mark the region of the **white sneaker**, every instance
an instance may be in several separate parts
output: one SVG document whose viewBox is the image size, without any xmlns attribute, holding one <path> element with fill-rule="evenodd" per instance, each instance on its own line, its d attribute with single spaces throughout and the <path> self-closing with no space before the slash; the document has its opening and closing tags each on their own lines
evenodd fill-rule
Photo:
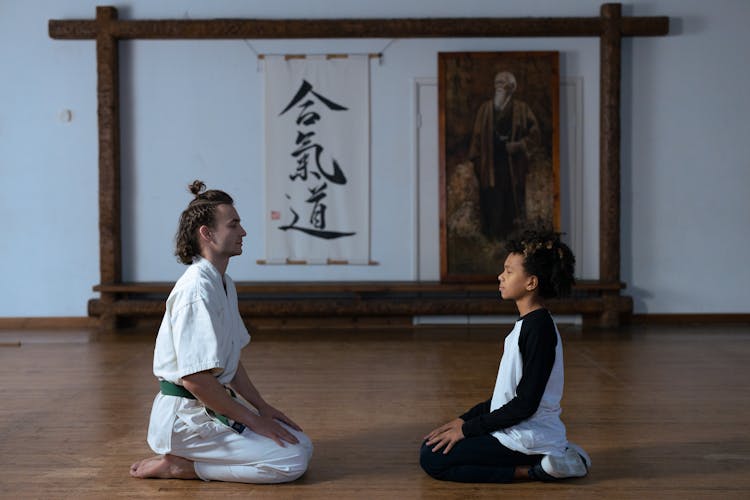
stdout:
<svg viewBox="0 0 750 500">
<path fill-rule="evenodd" d="M 587 471 L 591 469 L 591 460 L 589 455 L 578 445 L 572 442 L 568 442 L 568 448 L 571 448 L 577 452 L 581 457 L 584 461 Z"/>
<path fill-rule="evenodd" d="M 541 462 L 541 466 L 545 473 L 554 478 L 559 479 L 575 477 L 583 477 L 587 475 L 591 462 L 589 456 L 578 446 L 570 442 L 563 456 L 546 455 Z"/>
</svg>

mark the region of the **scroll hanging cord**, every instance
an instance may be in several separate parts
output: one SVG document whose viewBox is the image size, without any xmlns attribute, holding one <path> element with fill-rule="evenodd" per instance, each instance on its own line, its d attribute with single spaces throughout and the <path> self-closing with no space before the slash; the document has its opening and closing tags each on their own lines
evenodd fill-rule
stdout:
<svg viewBox="0 0 750 500">
<path fill-rule="evenodd" d="M 263 68 L 262 59 L 263 61 L 266 55 L 281 55 L 279 54 L 261 54 L 255 49 L 248 39 L 242 39 L 256 57 L 258 63 L 256 71 L 261 72 Z M 383 64 L 385 53 L 388 48 L 397 40 L 392 38 L 381 50 L 376 53 L 361 54 L 363 55 L 367 55 L 371 58 L 378 58 L 379 65 Z M 310 55 L 324 55 L 328 58 L 346 58 L 348 54 L 285 54 L 284 56 L 288 59 L 298 58 L 302 59 Z"/>
</svg>

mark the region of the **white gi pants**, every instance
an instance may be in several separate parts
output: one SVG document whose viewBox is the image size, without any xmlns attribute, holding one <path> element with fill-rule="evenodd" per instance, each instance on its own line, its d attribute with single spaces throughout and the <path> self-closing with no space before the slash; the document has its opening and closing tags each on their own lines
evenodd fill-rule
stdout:
<svg viewBox="0 0 750 500">
<path fill-rule="evenodd" d="M 215 427 L 221 432 L 212 432 L 209 437 L 178 417 L 174 423 L 170 453 L 193 461 L 196 474 L 203 480 L 211 480 L 250 483 L 278 483 L 294 481 L 306 472 L 313 450 L 312 442 L 305 434 L 280 423 L 299 440 L 298 444 L 285 443 L 284 448 L 269 438 L 260 435 L 246 428 L 241 434 L 217 422 Z"/>
</svg>

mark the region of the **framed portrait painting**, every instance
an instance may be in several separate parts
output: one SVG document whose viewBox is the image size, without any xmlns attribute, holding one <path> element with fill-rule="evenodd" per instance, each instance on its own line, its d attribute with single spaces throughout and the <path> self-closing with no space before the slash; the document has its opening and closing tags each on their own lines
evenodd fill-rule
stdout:
<svg viewBox="0 0 750 500">
<path fill-rule="evenodd" d="M 527 229 L 551 229 L 559 231 L 559 52 L 457 52 L 438 55 L 441 277 L 442 282 L 478 282 L 495 280 L 503 265 L 506 241 Z"/>
</svg>

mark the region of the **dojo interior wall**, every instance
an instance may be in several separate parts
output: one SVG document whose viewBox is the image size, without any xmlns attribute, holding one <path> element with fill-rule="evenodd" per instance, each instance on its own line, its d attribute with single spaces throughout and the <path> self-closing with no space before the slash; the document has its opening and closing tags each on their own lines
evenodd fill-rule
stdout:
<svg viewBox="0 0 750 500">
<path fill-rule="evenodd" d="M 160 282 L 176 279 L 183 268 L 172 255 L 172 240 L 178 215 L 189 199 L 185 186 L 197 177 L 234 195 L 248 235 L 245 253 L 231 263 L 230 272 L 236 280 L 285 281 L 349 280 L 407 280 L 438 276 L 433 245 L 438 243 L 435 210 L 422 202 L 432 196 L 430 171 L 419 169 L 416 124 L 418 85 L 434 86 L 439 51 L 559 50 L 561 54 L 561 83 L 580 87 L 580 143 L 564 135 L 562 172 L 564 189 L 576 183 L 580 198 L 562 200 L 563 230 L 576 237 L 580 248 L 579 277 L 598 277 L 598 40 L 597 39 L 490 39 L 238 41 L 137 41 L 121 43 L 121 79 L 123 279 Z M 624 39 L 622 77 L 622 277 L 639 313 L 750 313 L 746 286 L 750 273 L 743 258 L 750 246 L 750 196 L 750 149 L 747 120 L 750 104 L 744 96 L 750 77 L 743 56 L 750 37 L 742 25 L 750 13 L 750 4 L 727 0 L 712 3 L 659 0 L 623 6 L 623 15 L 669 15 L 672 19 L 669 37 Z M 92 285 L 99 282 L 95 43 L 52 40 L 47 36 L 48 19 L 93 18 L 97 2 L 78 0 L 64 2 L 11 0 L 0 3 L 0 97 L 0 167 L 4 190 L 0 205 L 9 232 L 0 241 L 4 281 L 0 317 L 84 316 Z M 382 53 L 383 61 L 371 60 L 371 256 L 378 266 L 259 266 L 255 260 L 263 258 L 263 72 L 255 53 Z M 175 2 L 135 0 L 116 4 L 123 19 L 247 17 L 280 18 L 348 17 L 535 16 L 597 16 L 602 2 L 469 1 L 355 2 L 285 0 L 278 2 Z"/>
</svg>

